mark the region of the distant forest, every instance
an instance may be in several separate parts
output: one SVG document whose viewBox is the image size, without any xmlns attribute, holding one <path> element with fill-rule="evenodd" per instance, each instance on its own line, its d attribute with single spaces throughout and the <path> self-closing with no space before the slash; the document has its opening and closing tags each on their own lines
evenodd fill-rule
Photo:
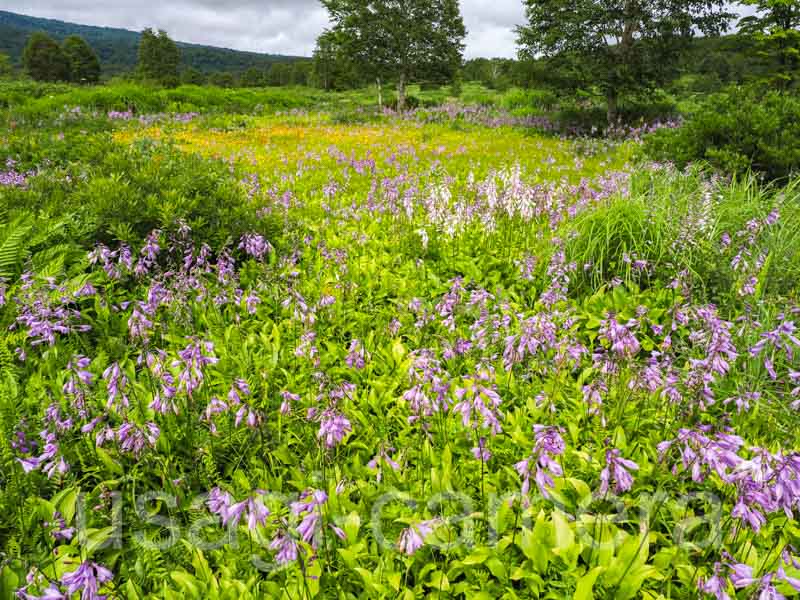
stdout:
<svg viewBox="0 0 800 600">
<path fill-rule="evenodd" d="M 60 42 L 69 35 L 78 35 L 84 38 L 94 49 L 100 59 L 103 77 L 107 77 L 133 71 L 137 63 L 137 50 L 141 33 L 123 29 L 82 25 L 0 11 L 0 53 L 8 54 L 15 65 L 19 65 L 28 36 L 35 31 L 43 31 Z M 303 57 L 265 54 L 177 42 L 181 55 L 182 68 L 192 68 L 206 74 L 222 72 L 238 74 L 254 68 L 262 72 L 268 70 L 274 63 L 283 64 L 304 60 Z"/>
</svg>

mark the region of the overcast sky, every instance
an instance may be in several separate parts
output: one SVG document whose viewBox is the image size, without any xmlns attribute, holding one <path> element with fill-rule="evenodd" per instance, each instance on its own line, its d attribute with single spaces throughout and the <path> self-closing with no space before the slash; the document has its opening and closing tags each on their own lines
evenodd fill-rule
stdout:
<svg viewBox="0 0 800 600">
<path fill-rule="evenodd" d="M 125 28 L 138 31 L 146 27 L 164 29 L 176 40 L 266 53 L 311 56 L 317 35 L 327 26 L 326 12 L 317 0 L 0 0 L 0 9 L 41 17 L 53 18 L 84 24 Z M 514 27 L 523 21 L 524 13 L 521 0 L 460 0 L 467 31 L 466 57 L 512 57 L 516 55 Z"/>
</svg>

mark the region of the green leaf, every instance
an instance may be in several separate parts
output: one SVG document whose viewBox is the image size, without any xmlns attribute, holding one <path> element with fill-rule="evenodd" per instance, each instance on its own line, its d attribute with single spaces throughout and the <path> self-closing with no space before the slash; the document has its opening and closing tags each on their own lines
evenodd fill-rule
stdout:
<svg viewBox="0 0 800 600">
<path fill-rule="evenodd" d="M 187 593 L 193 598 L 200 598 L 200 588 L 195 577 L 184 571 L 172 571 L 170 574 L 171 579 L 179 586 L 182 593 L 187 594 Z"/>
<path fill-rule="evenodd" d="M 605 567 L 595 567 L 582 576 L 578 581 L 573 599 L 574 600 L 593 600 L 594 597 L 593 590 L 594 585 L 599 575 L 604 571 Z"/>
</svg>

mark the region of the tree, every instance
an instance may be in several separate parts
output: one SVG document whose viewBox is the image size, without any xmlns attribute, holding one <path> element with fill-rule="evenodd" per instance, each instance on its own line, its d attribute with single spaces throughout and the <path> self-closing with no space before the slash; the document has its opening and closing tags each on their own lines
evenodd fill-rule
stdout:
<svg viewBox="0 0 800 600">
<path fill-rule="evenodd" d="M 640 92 L 666 83 L 677 74 L 678 58 L 697 31 L 713 36 L 724 31 L 733 15 L 725 10 L 726 1 L 718 0 L 524 0 L 528 25 L 516 28 L 521 58 L 543 57 L 554 59 L 551 63 L 563 70 L 574 87 L 596 86 L 605 97 L 607 104 L 607 119 L 610 124 L 616 121 L 619 99 L 626 94 Z"/>
<path fill-rule="evenodd" d="M 291 74 L 291 66 L 286 63 L 273 63 L 270 67 L 266 75 L 266 84 L 270 86 L 284 86 L 289 85 Z"/>
<path fill-rule="evenodd" d="M 210 74 L 208 78 L 208 83 L 213 86 L 224 88 L 232 88 L 236 86 L 236 79 L 232 73 L 219 71 Z"/>
<path fill-rule="evenodd" d="M 91 46 L 82 38 L 76 35 L 71 35 L 66 38 L 62 44 L 62 48 L 70 64 L 70 78 L 71 82 L 86 84 L 99 82 L 101 70 L 98 58 Z"/>
<path fill-rule="evenodd" d="M 70 77 L 70 65 L 67 57 L 60 46 L 50 37 L 42 32 L 35 32 L 29 38 L 22 56 L 22 60 L 25 71 L 34 79 L 38 81 L 68 81 Z"/>
<path fill-rule="evenodd" d="M 152 29 L 146 28 L 141 35 L 138 52 L 138 69 L 141 77 L 169 86 L 176 85 L 179 80 L 180 51 L 174 41 L 170 39 L 166 32 L 161 30 L 156 34 Z"/>
<path fill-rule="evenodd" d="M 14 71 L 13 66 L 10 59 L 8 55 L 4 53 L 0 53 L 0 79 L 5 79 L 13 77 Z"/>
<path fill-rule="evenodd" d="M 325 90 L 341 90 L 355 87 L 364 82 L 366 78 L 359 79 L 355 63 L 346 56 L 344 45 L 339 34 L 333 31 L 326 31 L 318 37 L 316 46 L 312 59 L 312 70 L 311 75 L 315 85 Z"/>
<path fill-rule="evenodd" d="M 756 15 L 743 18 L 739 23 L 740 32 L 752 35 L 762 48 L 761 52 L 768 57 L 777 60 L 777 70 L 774 78 L 780 88 L 791 87 L 800 77 L 800 0 L 741 0 L 742 3 L 756 7 Z"/>
<path fill-rule="evenodd" d="M 240 80 L 242 87 L 262 87 L 265 83 L 265 75 L 262 70 L 256 67 L 250 67 L 242 74 Z"/>
<path fill-rule="evenodd" d="M 457 0 L 322 0 L 333 24 L 331 31 L 323 34 L 338 44 L 341 51 L 355 63 L 360 73 L 378 81 L 390 79 L 396 81 L 398 97 L 398 110 L 405 107 L 406 86 L 412 78 L 452 77 L 461 65 L 466 32 Z"/>
<path fill-rule="evenodd" d="M 182 71 L 180 75 L 180 83 L 186 85 L 204 85 L 206 82 L 206 76 L 200 71 L 193 67 L 188 67 Z"/>
</svg>

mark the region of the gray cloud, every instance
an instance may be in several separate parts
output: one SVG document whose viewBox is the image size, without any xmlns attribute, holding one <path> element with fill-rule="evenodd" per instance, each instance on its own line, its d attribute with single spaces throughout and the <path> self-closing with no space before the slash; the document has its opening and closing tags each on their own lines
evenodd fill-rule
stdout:
<svg viewBox="0 0 800 600">
<path fill-rule="evenodd" d="M 85 24 L 140 30 L 146 27 L 165 29 L 176 40 L 261 52 L 311 56 L 317 35 L 328 25 L 326 12 L 317 0 L 3 0 L 1 8 L 34 16 L 53 18 Z M 514 57 L 516 52 L 514 27 L 524 21 L 524 12 L 521 0 L 460 0 L 467 30 L 466 57 Z"/>
</svg>

